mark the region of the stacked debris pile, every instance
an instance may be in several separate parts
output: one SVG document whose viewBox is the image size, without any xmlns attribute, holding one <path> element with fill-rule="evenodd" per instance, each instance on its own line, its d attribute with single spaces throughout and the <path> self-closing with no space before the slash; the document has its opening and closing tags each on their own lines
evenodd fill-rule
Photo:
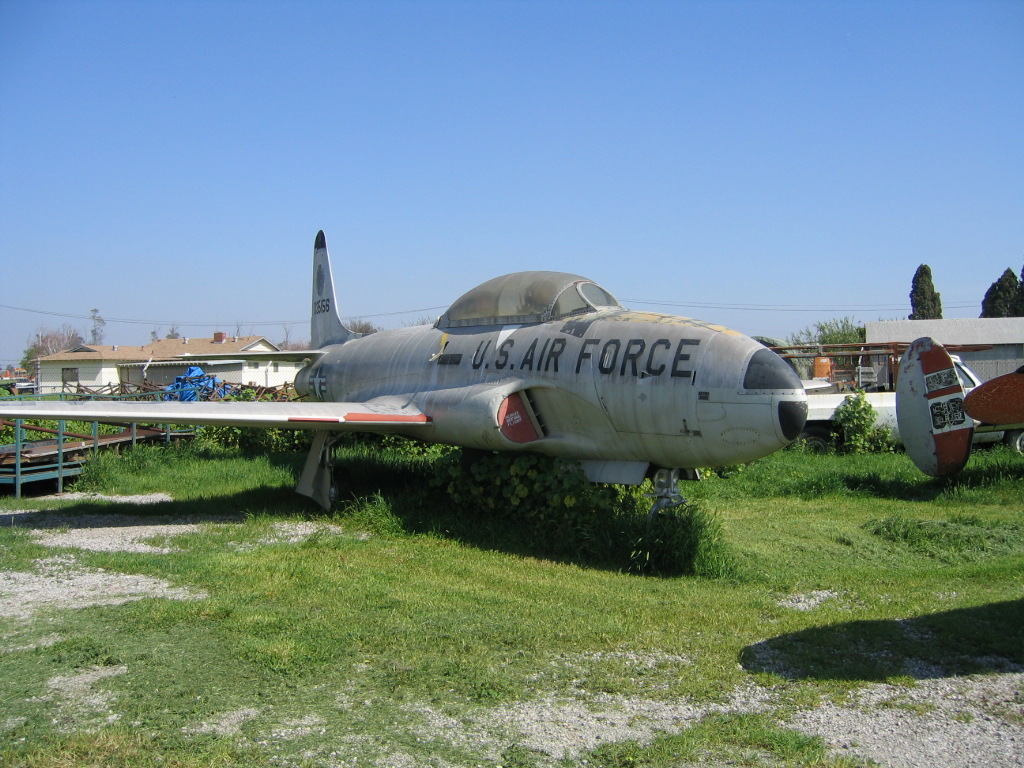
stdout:
<svg viewBox="0 0 1024 768">
<path fill-rule="evenodd" d="M 224 382 L 219 378 L 210 374 L 206 374 L 199 366 L 189 366 L 184 375 L 176 377 L 174 383 L 165 388 L 165 393 L 162 399 L 166 401 L 201 401 L 222 399 L 233 394 L 236 390 L 236 386 Z"/>
<path fill-rule="evenodd" d="M 136 399 L 162 399 L 168 391 L 168 387 L 147 380 L 140 383 L 124 383 L 103 385 L 98 387 L 88 387 L 80 384 L 63 389 L 65 394 L 74 394 L 86 399 L 98 397 L 110 397 Z M 229 382 L 222 385 L 231 389 L 231 396 L 260 401 L 285 401 L 301 399 L 291 383 L 278 386 L 246 386 Z"/>
</svg>

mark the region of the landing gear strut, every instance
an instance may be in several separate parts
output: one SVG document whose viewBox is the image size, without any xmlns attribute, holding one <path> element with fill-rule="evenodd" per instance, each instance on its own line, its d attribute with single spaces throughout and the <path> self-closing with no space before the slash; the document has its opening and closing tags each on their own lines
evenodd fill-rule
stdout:
<svg viewBox="0 0 1024 768">
<path fill-rule="evenodd" d="M 329 512 L 336 495 L 333 479 L 333 446 L 341 437 L 340 433 L 318 432 L 309 451 L 296 491 L 309 497 Z"/>
<path fill-rule="evenodd" d="M 672 469 L 658 468 L 652 478 L 654 493 L 646 495 L 655 500 L 648 514 L 648 518 L 652 519 L 665 512 L 669 512 L 686 504 L 688 500 L 680 494 L 678 484 L 681 479 L 696 480 L 700 479 L 699 469 Z"/>
</svg>

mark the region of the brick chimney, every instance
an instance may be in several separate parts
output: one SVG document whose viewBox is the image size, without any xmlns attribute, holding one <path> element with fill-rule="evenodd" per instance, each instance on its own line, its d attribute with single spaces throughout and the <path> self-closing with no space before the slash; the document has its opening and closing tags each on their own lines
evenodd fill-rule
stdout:
<svg viewBox="0 0 1024 768">
<path fill-rule="evenodd" d="M 227 334 L 224 332 L 215 332 L 213 338 L 213 343 L 222 344 L 226 342 Z"/>
</svg>

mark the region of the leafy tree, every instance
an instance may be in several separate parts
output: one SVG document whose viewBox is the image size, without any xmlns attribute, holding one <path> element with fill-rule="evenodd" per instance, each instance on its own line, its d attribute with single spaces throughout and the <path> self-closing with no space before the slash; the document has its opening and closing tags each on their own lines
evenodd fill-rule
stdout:
<svg viewBox="0 0 1024 768">
<path fill-rule="evenodd" d="M 1022 267 L 1021 276 L 1014 301 L 1012 305 L 1012 316 L 1019 317 L 1024 317 L 1024 267 Z"/>
<path fill-rule="evenodd" d="M 995 318 L 1016 316 L 1014 312 L 1020 288 L 1020 284 L 1016 275 L 1011 268 L 1007 268 L 999 279 L 992 284 L 986 293 L 982 302 L 981 318 Z"/>
<path fill-rule="evenodd" d="M 34 335 L 27 340 L 27 347 L 20 364 L 28 370 L 34 371 L 36 358 L 42 357 L 78 347 L 84 343 L 84 339 L 79 332 L 68 324 L 64 324 L 58 329 L 40 327 Z"/>
<path fill-rule="evenodd" d="M 851 317 L 846 317 L 819 322 L 790 336 L 788 340 L 789 344 L 833 344 L 866 343 L 866 326 L 857 324 Z"/>
<path fill-rule="evenodd" d="M 910 298 L 912 311 L 908 319 L 914 320 L 923 319 L 942 319 L 942 311 L 940 295 L 934 288 L 931 269 L 927 264 L 921 264 L 913 276 Z"/>
</svg>

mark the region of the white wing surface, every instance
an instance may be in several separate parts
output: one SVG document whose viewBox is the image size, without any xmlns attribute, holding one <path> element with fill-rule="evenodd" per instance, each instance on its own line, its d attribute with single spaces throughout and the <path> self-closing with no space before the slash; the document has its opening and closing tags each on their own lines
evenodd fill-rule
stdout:
<svg viewBox="0 0 1024 768">
<path fill-rule="evenodd" d="M 417 408 L 394 398 L 382 398 L 361 403 L 353 402 L 239 402 L 235 401 L 181 402 L 32 401 L 0 402 L 0 419 L 46 419 L 134 423 L 216 425 L 334 431 L 397 431 L 409 427 L 430 425 L 431 419 Z"/>
</svg>

